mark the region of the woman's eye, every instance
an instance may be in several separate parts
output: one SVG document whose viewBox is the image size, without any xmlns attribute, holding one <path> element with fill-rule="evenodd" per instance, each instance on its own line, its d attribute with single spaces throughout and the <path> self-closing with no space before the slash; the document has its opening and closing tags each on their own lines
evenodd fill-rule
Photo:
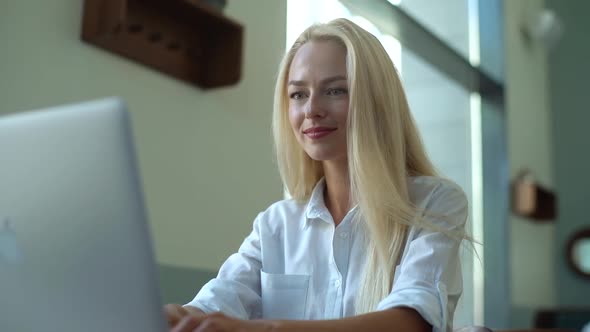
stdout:
<svg viewBox="0 0 590 332">
<path fill-rule="evenodd" d="M 300 92 L 294 92 L 290 94 L 290 98 L 293 99 L 297 100 L 303 98 L 303 94 Z"/>
<path fill-rule="evenodd" d="M 327 94 L 331 96 L 337 96 L 342 95 L 347 93 L 347 90 L 342 88 L 334 88 L 332 89 L 328 89 Z"/>
</svg>

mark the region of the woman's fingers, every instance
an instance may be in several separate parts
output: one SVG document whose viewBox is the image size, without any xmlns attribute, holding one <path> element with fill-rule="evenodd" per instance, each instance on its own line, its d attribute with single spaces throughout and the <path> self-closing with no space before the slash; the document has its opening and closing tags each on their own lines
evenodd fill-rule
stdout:
<svg viewBox="0 0 590 332">
<path fill-rule="evenodd" d="M 183 307 L 186 311 L 192 315 L 200 316 L 201 315 L 205 315 L 205 312 L 195 307 L 188 305 L 183 306 Z"/>
<path fill-rule="evenodd" d="M 164 310 L 168 323 L 169 327 L 173 327 L 184 317 L 189 315 L 190 313 L 187 309 L 182 306 L 178 304 L 168 304 L 164 306 Z"/>
<path fill-rule="evenodd" d="M 171 332 L 175 332 L 214 331 L 218 332 L 223 331 L 234 331 L 239 325 L 239 321 L 226 316 L 223 313 L 219 312 L 212 313 L 207 315 L 204 312 L 197 308 L 189 306 L 182 306 L 175 304 L 170 304 L 165 306 L 165 310 Z"/>
<path fill-rule="evenodd" d="M 171 331 L 172 332 L 191 332 L 198 327 L 205 318 L 207 316 L 198 316 L 188 315 L 183 318 L 175 325 Z"/>
</svg>

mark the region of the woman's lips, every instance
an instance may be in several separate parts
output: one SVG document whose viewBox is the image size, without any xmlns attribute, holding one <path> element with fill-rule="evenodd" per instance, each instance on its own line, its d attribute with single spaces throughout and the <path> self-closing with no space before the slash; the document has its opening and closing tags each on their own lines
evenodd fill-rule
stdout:
<svg viewBox="0 0 590 332">
<path fill-rule="evenodd" d="M 338 128 L 320 127 L 314 127 L 304 130 L 303 132 L 305 135 L 312 139 L 318 139 L 326 136 L 330 134 Z"/>
</svg>

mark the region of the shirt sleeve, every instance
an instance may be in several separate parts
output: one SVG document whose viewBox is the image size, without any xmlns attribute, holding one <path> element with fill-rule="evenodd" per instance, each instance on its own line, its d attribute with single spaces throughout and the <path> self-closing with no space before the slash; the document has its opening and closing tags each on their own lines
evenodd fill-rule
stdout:
<svg viewBox="0 0 590 332">
<path fill-rule="evenodd" d="M 197 307 L 207 313 L 214 312 L 222 312 L 229 316 L 242 319 L 252 319 L 261 317 L 261 297 L 260 274 L 262 265 L 261 260 L 260 231 L 260 214 L 254 222 L 253 230 L 244 241 L 237 252 L 229 257 L 222 265 L 217 276 L 202 287 L 193 300 L 185 305 Z"/>
<path fill-rule="evenodd" d="M 438 231 L 412 228 L 409 232 L 408 238 L 400 264 L 395 269 L 394 279 L 391 293 L 378 304 L 377 310 L 382 310 L 398 307 L 409 307 L 417 311 L 433 328 L 433 332 L 452 332 L 452 324 L 455 308 L 462 292 L 462 277 L 459 251 L 461 240 L 457 239 Z M 443 185 L 435 189 L 425 209 L 425 216 L 428 221 L 452 233 L 463 234 L 468 212 L 468 206 L 466 196 L 459 187 L 448 185 Z"/>
</svg>

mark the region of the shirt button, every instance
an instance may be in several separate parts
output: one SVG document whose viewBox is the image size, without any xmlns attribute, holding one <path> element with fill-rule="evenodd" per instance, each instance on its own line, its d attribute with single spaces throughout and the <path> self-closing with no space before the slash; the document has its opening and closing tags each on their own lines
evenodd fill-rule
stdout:
<svg viewBox="0 0 590 332">
<path fill-rule="evenodd" d="M 341 280 L 336 280 L 334 283 L 335 287 L 337 287 L 338 288 L 341 284 Z"/>
<path fill-rule="evenodd" d="M 341 232 L 339 235 L 339 237 L 343 239 L 348 237 L 348 233 L 346 232 Z"/>
</svg>

